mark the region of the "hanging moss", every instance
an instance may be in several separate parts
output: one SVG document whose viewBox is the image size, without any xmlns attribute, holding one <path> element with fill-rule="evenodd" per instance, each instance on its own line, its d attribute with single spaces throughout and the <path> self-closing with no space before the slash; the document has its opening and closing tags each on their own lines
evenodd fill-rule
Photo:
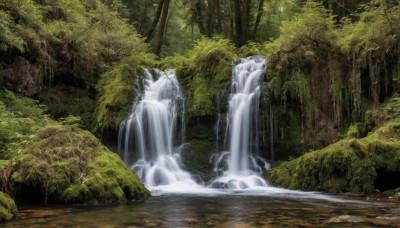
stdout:
<svg viewBox="0 0 400 228">
<path fill-rule="evenodd" d="M 10 197 L 10 196 L 2 192 L 0 192 L 0 222 L 2 222 L 10 220 L 16 217 L 17 213 L 17 208 L 15 202 Z"/>
<path fill-rule="evenodd" d="M 232 60 L 235 56 L 235 49 L 233 45 L 228 39 L 216 38 L 212 39 L 204 38 L 198 39 L 192 49 L 182 56 L 169 57 L 164 60 L 159 65 L 164 68 L 170 67 L 176 69 L 181 84 L 185 92 L 187 107 L 190 116 L 195 117 L 209 116 L 215 114 L 215 107 L 217 106 L 214 101 L 218 91 L 222 90 L 228 86 L 231 79 Z"/>
<path fill-rule="evenodd" d="M 138 80 L 138 75 L 143 74 L 144 67 L 151 67 L 154 63 L 154 56 L 143 52 L 133 53 L 130 57 L 125 59 L 101 75 L 101 77 L 96 86 L 98 91 L 97 106 L 94 115 L 93 128 L 95 132 L 102 133 L 103 130 L 109 128 L 118 129 L 119 125 L 126 117 L 133 103 L 135 95 L 135 84 Z"/>
<path fill-rule="evenodd" d="M 276 185 L 292 189 L 316 190 L 335 193 L 340 192 L 358 192 L 371 193 L 381 186 L 375 186 L 374 182 L 377 177 L 377 170 L 382 168 L 386 172 L 395 172 L 400 173 L 400 125 L 398 121 L 394 122 L 390 122 L 379 128 L 367 137 L 360 139 L 344 139 L 321 150 L 310 152 L 296 159 L 282 164 L 277 167 L 270 170 L 266 174 L 269 180 Z"/>
</svg>

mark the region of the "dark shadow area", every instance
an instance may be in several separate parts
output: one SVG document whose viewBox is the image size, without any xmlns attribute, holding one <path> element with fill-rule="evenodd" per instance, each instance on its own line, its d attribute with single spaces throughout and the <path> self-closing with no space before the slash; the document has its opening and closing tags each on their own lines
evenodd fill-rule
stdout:
<svg viewBox="0 0 400 228">
<path fill-rule="evenodd" d="M 400 172 L 396 172 L 388 171 L 385 169 L 378 169 L 377 171 L 376 169 L 377 175 L 377 176 L 374 182 L 374 185 L 375 189 L 380 189 L 378 190 L 382 192 L 384 191 L 397 188 L 400 187 Z"/>
</svg>

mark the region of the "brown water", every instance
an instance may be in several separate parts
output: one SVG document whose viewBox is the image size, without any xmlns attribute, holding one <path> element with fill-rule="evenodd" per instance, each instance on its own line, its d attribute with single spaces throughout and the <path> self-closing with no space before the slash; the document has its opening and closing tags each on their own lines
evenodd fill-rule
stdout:
<svg viewBox="0 0 400 228">
<path fill-rule="evenodd" d="M 211 195 L 207 196 L 191 195 L 176 195 L 168 195 L 154 196 L 145 201 L 125 205 L 86 207 L 78 206 L 68 207 L 52 206 L 42 207 L 26 205 L 19 205 L 18 219 L 2 225 L 6 227 L 230 227 L 358 227 L 400 227 L 400 201 L 385 202 L 363 198 L 341 198 L 337 201 L 296 197 L 236 195 Z"/>
</svg>

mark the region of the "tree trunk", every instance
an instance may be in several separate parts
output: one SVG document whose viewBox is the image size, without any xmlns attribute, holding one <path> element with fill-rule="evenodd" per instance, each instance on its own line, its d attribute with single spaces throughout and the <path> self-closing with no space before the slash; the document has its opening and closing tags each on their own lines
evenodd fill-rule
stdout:
<svg viewBox="0 0 400 228">
<path fill-rule="evenodd" d="M 260 0 L 259 2 L 257 15 L 254 27 L 252 36 L 252 40 L 255 40 L 257 35 L 259 26 L 263 12 L 264 2 L 264 0 Z"/>
<path fill-rule="evenodd" d="M 243 44 L 243 34 L 241 16 L 241 1 L 239 0 L 233 0 L 234 4 L 235 30 L 236 30 L 235 37 L 235 42 L 238 47 L 242 46 Z"/>
<path fill-rule="evenodd" d="M 216 5 L 217 21 L 217 32 L 220 34 L 222 34 L 222 20 L 221 15 L 220 4 L 220 0 L 216 0 Z"/>
<path fill-rule="evenodd" d="M 194 14 L 195 22 L 197 23 L 199 30 L 202 35 L 207 35 L 207 32 L 205 28 L 203 23 L 203 19 L 201 5 L 200 0 L 195 0 L 196 2 L 195 1 L 193 12 L 195 15 Z"/>
<path fill-rule="evenodd" d="M 166 20 L 168 15 L 169 7 L 170 0 L 165 0 L 162 9 L 162 14 L 157 37 L 155 45 L 155 54 L 160 55 L 160 53 L 163 41 L 164 36 L 164 32 L 166 25 Z"/>
<path fill-rule="evenodd" d="M 148 0 L 144 0 L 144 7 L 142 11 L 139 25 L 138 30 L 139 35 L 140 33 L 144 23 L 147 16 L 147 8 Z"/>
<path fill-rule="evenodd" d="M 215 0 L 209 0 L 207 1 L 208 5 L 208 36 L 211 37 L 212 37 L 215 32 L 214 30 L 215 26 L 215 16 L 214 12 L 215 8 L 214 2 L 215 4 Z"/>
<path fill-rule="evenodd" d="M 161 12 L 163 8 L 164 2 L 164 0 L 159 0 L 159 1 L 156 12 L 155 17 L 154 17 L 152 25 L 148 33 L 146 40 L 146 42 L 150 42 L 153 33 L 156 28 L 158 23 L 160 19 Z"/>
<path fill-rule="evenodd" d="M 249 39 L 250 35 L 250 14 L 251 0 L 244 0 L 244 5 L 242 13 L 243 17 L 242 25 L 243 27 L 243 41 L 242 45 Z"/>
</svg>

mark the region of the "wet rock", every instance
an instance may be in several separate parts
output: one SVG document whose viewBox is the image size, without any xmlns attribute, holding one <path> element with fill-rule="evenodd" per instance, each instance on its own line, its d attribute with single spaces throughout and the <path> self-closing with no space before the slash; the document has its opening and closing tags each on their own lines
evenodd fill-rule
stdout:
<svg viewBox="0 0 400 228">
<path fill-rule="evenodd" d="M 219 182 L 214 182 L 211 184 L 211 188 L 224 189 L 228 189 L 228 185 L 227 183 Z"/>
<path fill-rule="evenodd" d="M 342 216 L 337 216 L 330 219 L 326 222 L 324 222 L 328 224 L 335 223 L 356 223 L 365 222 L 365 220 L 361 217 L 357 216 L 345 215 L 340 215 Z"/>
<path fill-rule="evenodd" d="M 0 86 L 7 89 L 12 90 L 23 95 L 31 97 L 39 92 L 42 88 L 43 83 L 42 80 L 42 76 L 38 68 L 30 63 L 26 59 L 22 57 L 18 57 L 11 65 L 6 65 L 0 66 Z"/>
</svg>

